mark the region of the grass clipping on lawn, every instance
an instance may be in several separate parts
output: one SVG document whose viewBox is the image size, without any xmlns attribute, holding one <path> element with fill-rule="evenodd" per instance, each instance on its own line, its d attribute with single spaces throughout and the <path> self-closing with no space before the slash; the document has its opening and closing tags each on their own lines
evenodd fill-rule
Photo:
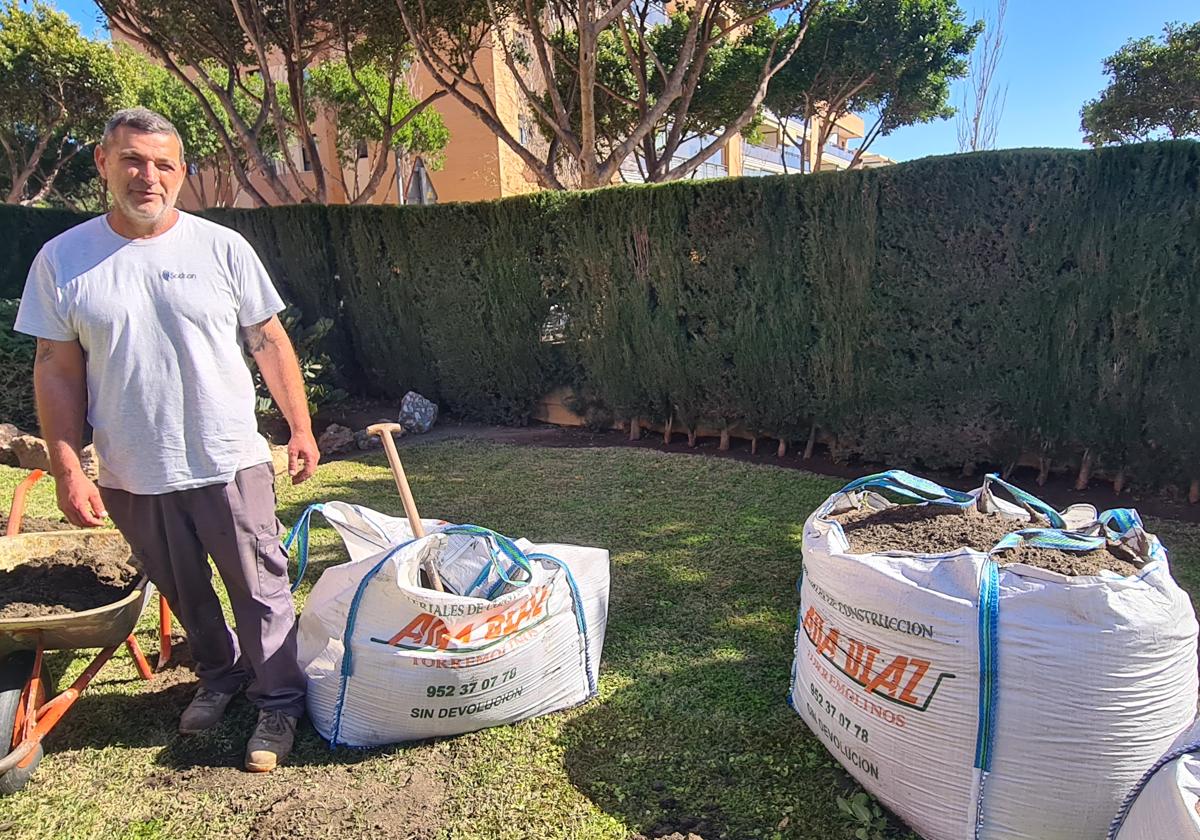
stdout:
<svg viewBox="0 0 1200 840">
<path fill-rule="evenodd" d="M 878 553 L 900 551 L 922 554 L 940 554 L 953 552 L 965 547 L 987 553 L 1007 534 L 1030 525 L 996 513 L 981 513 L 973 507 L 962 509 L 938 505 L 898 505 L 881 510 L 861 509 L 832 517 L 842 526 L 853 553 Z M 1071 576 L 1094 575 L 1104 569 L 1124 575 L 1136 574 L 1139 567 L 1104 548 L 1086 552 L 1072 552 L 1022 545 L 996 554 L 995 559 L 1002 566 L 1020 563 Z"/>
</svg>

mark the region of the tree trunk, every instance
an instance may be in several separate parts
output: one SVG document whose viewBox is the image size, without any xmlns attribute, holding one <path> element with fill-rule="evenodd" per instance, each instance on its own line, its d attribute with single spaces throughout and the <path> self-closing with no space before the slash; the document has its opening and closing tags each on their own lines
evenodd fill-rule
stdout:
<svg viewBox="0 0 1200 840">
<path fill-rule="evenodd" d="M 577 34 L 579 44 L 578 69 L 580 100 L 580 165 L 581 187 L 585 189 L 600 186 L 597 173 L 595 112 L 596 50 L 598 34 L 595 29 L 595 0 L 583 0 L 580 4 Z"/>
<path fill-rule="evenodd" d="M 1039 487 L 1044 486 L 1049 477 L 1052 465 L 1050 458 L 1043 456 L 1039 458 L 1039 473 L 1037 477 L 1036 482 Z"/>
<path fill-rule="evenodd" d="M 664 426 L 663 441 L 664 445 L 669 446 L 671 443 L 673 428 L 673 415 L 670 415 L 666 421 Z"/>
<path fill-rule="evenodd" d="M 756 455 L 758 446 L 758 436 L 754 435 L 751 439 L 751 455 Z"/>
<path fill-rule="evenodd" d="M 1093 457 L 1090 448 L 1084 452 L 1077 478 L 1073 489 L 1080 491 L 1086 490 L 1090 480 L 1093 463 Z"/>
<path fill-rule="evenodd" d="M 815 447 L 816 439 L 818 432 L 818 427 L 815 423 L 810 430 L 810 434 L 805 447 L 802 458 L 804 460 L 809 460 L 812 458 Z"/>
<path fill-rule="evenodd" d="M 728 428 L 723 428 L 720 433 L 719 451 L 728 451 L 730 448 L 730 434 Z"/>
<path fill-rule="evenodd" d="M 1121 466 L 1113 480 L 1113 490 L 1115 495 L 1120 495 L 1124 490 L 1127 480 L 1127 476 L 1125 468 Z"/>
<path fill-rule="evenodd" d="M 1200 503 L 1200 479 L 1193 479 L 1189 489 L 1188 500 L 1190 504 L 1196 504 Z"/>
<path fill-rule="evenodd" d="M 629 426 L 629 441 L 635 441 L 640 440 L 641 436 L 641 429 L 640 418 L 636 417 L 631 418 Z"/>
<path fill-rule="evenodd" d="M 697 444 L 697 434 L 695 428 L 689 428 L 687 437 L 688 443 L 689 448 L 696 448 Z"/>
<path fill-rule="evenodd" d="M 777 453 L 777 457 L 781 458 L 785 457 L 787 452 L 788 444 L 786 440 L 781 438 L 778 443 Z"/>
</svg>

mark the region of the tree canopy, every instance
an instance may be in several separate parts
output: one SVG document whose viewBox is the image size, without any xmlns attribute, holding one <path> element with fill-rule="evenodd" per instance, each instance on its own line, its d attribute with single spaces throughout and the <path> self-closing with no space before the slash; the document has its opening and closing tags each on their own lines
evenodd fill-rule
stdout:
<svg viewBox="0 0 1200 840">
<path fill-rule="evenodd" d="M 367 202 L 379 189 L 394 153 L 410 139 L 419 149 L 437 153 L 448 138 L 438 116 L 426 109 L 446 92 L 437 90 L 420 99 L 411 89 L 412 54 L 392 0 L 231 0 L 230 4 L 198 3 L 193 0 L 96 0 L 117 33 L 138 43 L 191 93 L 223 151 L 231 175 L 256 204 L 329 201 L 333 181 L 340 181 L 352 203 Z M 332 148 L 318 142 L 313 130 L 317 113 L 324 109 L 351 122 L 354 128 L 338 127 L 338 141 Z M 369 172 L 364 182 L 358 179 L 359 142 L 375 141 L 368 151 Z M 299 145 L 310 172 L 287 150 L 290 144 Z M 347 179 L 343 163 L 352 157 L 353 187 Z"/>
<path fill-rule="evenodd" d="M 1110 81 L 1097 98 L 1086 103 L 1081 112 L 1081 125 L 1085 142 L 1094 146 L 1143 141 L 1159 137 L 1180 138 L 1200 136 L 1200 21 L 1190 25 L 1171 23 L 1165 25 L 1162 38 L 1147 37 L 1131 40 L 1103 62 Z"/>
<path fill-rule="evenodd" d="M 47 199 L 61 174 L 99 135 L 108 116 L 123 103 L 123 88 L 113 53 L 105 44 L 87 39 L 66 15 L 36 1 L 27 12 L 14 0 L 0 9 L 0 149 L 6 165 L 0 172 L 0 186 L 4 191 L 6 203 L 34 204 Z"/>
<path fill-rule="evenodd" d="M 902 126 L 948 118 L 956 112 L 950 105 L 950 82 L 967 74 L 969 57 L 983 26 L 982 22 L 968 23 L 956 0 L 834 0 L 814 20 L 797 54 L 773 80 L 764 105 L 782 119 L 821 125 L 818 147 L 823 146 L 835 129 L 837 121 L 849 113 L 870 113 L 876 117 L 856 152 L 858 158 L 878 136 L 884 136 Z"/>
</svg>

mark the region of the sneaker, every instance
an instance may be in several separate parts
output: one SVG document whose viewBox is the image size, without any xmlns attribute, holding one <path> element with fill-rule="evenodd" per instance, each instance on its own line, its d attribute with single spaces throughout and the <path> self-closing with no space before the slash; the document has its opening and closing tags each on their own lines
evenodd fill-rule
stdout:
<svg viewBox="0 0 1200 840">
<path fill-rule="evenodd" d="M 287 757 L 292 749 L 298 718 L 279 710 L 264 710 L 259 712 L 258 724 L 247 745 L 245 760 L 245 770 L 252 772 L 270 772 Z"/>
<path fill-rule="evenodd" d="M 181 715 L 178 729 L 181 734 L 189 735 L 201 733 L 214 727 L 220 722 L 227 707 L 235 694 L 214 691 L 202 686 Z"/>
</svg>

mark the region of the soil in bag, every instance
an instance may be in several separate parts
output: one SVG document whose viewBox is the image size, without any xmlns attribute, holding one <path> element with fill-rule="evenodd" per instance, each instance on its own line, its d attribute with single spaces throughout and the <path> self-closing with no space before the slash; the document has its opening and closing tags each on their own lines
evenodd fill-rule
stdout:
<svg viewBox="0 0 1200 840">
<path fill-rule="evenodd" d="M 120 542 L 86 549 L 80 547 L 59 550 L 48 556 L 32 558 L 11 569 L 0 571 L 0 620 L 64 614 L 100 607 L 120 600 L 134 589 L 142 574 L 129 563 L 130 553 L 128 546 Z"/>
<path fill-rule="evenodd" d="M 996 554 L 994 558 L 1001 567 L 1019 563 L 1041 568 L 1069 576 L 1080 576 L 1097 575 L 1104 569 L 1126 576 L 1136 575 L 1139 570 L 1138 566 L 1104 548 L 1083 552 L 1071 552 L 1055 549 L 1036 548 L 1024 545 Z"/>
<path fill-rule="evenodd" d="M 937 554 L 951 552 L 964 547 L 987 553 L 1003 536 L 1028 525 L 1023 522 L 996 514 L 984 514 L 973 509 L 963 510 L 937 505 L 899 505 L 880 511 L 870 509 L 857 510 L 832 517 L 842 526 L 852 553 L 903 551 L 921 554 Z"/>
</svg>

